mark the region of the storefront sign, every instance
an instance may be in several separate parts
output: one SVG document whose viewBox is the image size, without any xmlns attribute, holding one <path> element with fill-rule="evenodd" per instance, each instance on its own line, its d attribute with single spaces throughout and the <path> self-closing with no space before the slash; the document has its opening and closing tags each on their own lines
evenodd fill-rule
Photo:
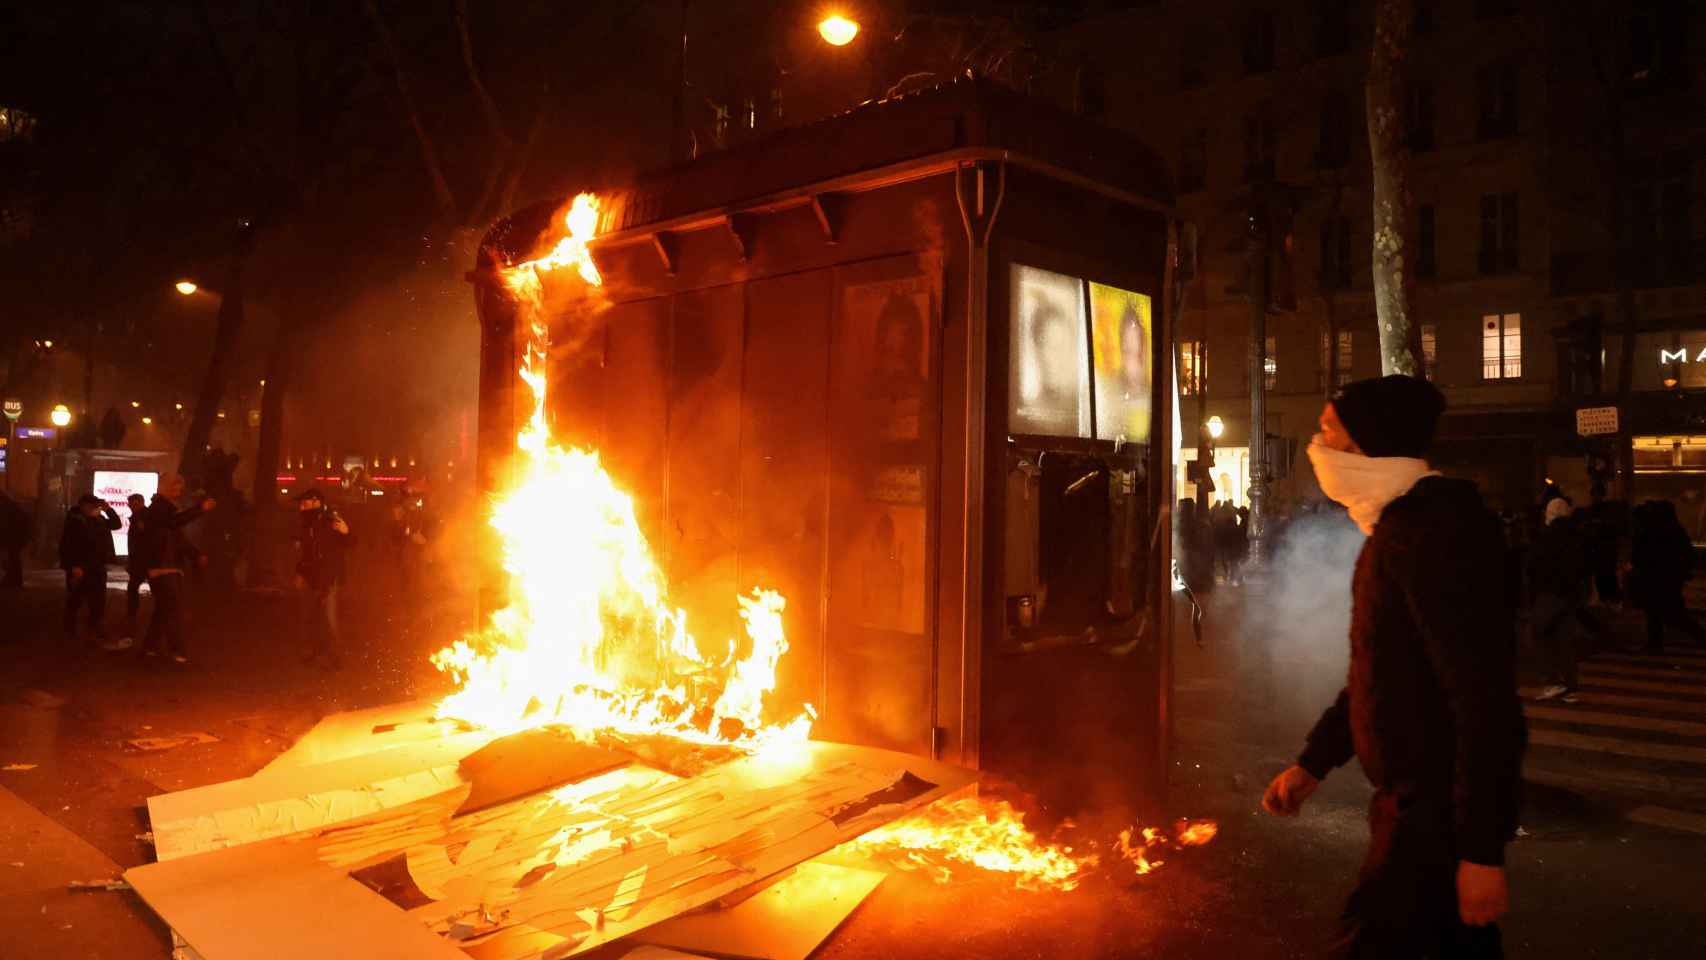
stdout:
<svg viewBox="0 0 1706 960">
<path fill-rule="evenodd" d="M 22 404 L 20 400 L 16 399 L 6 399 L 3 404 L 3 411 L 6 418 L 11 421 L 15 422 L 21 417 L 22 409 Z"/>
<path fill-rule="evenodd" d="M 1578 435 L 1589 436 L 1615 434 L 1619 429 L 1618 407 L 1614 406 L 1577 409 L 1576 415 Z"/>
<path fill-rule="evenodd" d="M 1697 353 L 1687 345 L 1674 349 L 1661 348 L 1659 350 L 1659 364 L 1664 364 L 1693 362 L 1698 363 L 1706 363 L 1706 348 L 1700 348 Z"/>
<path fill-rule="evenodd" d="M 57 437 L 57 428 L 48 427 L 44 428 L 20 427 L 15 431 L 15 436 L 21 439 L 40 439 L 51 440 Z"/>
</svg>

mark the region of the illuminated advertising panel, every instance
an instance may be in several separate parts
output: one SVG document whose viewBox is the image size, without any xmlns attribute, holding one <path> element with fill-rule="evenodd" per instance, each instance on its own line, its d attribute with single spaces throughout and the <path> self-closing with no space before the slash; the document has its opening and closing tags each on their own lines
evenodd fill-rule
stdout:
<svg viewBox="0 0 1706 960">
<path fill-rule="evenodd" d="M 1083 282 L 1078 279 L 1033 267 L 1014 265 L 1011 271 L 1011 337 L 1009 391 L 1009 431 L 1020 434 L 1091 438 L 1092 426 Z"/>
<path fill-rule="evenodd" d="M 123 522 L 121 529 L 113 534 L 115 549 L 119 557 L 129 556 L 128 544 L 131 513 L 127 498 L 133 494 L 141 494 L 147 501 L 157 492 L 159 477 L 155 472 L 94 471 L 94 494 L 114 509 Z"/>
<path fill-rule="evenodd" d="M 1150 296 L 1092 282 L 1088 285 L 1094 358 L 1096 429 L 1097 438 L 1145 444 L 1150 437 L 1153 375 L 1151 351 L 1152 309 Z"/>
</svg>

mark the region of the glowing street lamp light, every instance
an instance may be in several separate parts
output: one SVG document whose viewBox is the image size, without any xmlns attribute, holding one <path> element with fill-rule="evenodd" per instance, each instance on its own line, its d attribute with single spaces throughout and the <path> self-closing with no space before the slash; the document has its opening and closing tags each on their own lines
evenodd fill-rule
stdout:
<svg viewBox="0 0 1706 960">
<path fill-rule="evenodd" d="M 823 40 L 833 46 L 845 46 L 854 40 L 861 28 L 858 23 L 839 14 L 834 14 L 822 20 L 818 25 L 818 30 Z"/>
<path fill-rule="evenodd" d="M 192 281 L 186 279 L 178 281 L 175 285 L 175 289 L 181 294 L 187 296 L 195 294 L 198 289 L 197 284 Z"/>
<path fill-rule="evenodd" d="M 141 423 L 146 426 L 153 423 L 152 417 L 146 416 L 141 417 Z"/>
<path fill-rule="evenodd" d="M 1225 430 L 1225 424 L 1219 416 L 1215 415 L 1208 420 L 1206 425 L 1209 434 L 1212 439 L 1216 440 L 1220 439 Z"/>
<path fill-rule="evenodd" d="M 50 421 L 55 427 L 64 428 L 70 424 L 72 417 L 71 410 L 64 404 L 56 404 L 52 409 L 50 413 Z"/>
</svg>

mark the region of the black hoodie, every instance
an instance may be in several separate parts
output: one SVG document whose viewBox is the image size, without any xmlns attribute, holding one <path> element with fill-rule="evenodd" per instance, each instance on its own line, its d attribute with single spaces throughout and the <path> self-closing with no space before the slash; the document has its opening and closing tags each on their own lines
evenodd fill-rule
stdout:
<svg viewBox="0 0 1706 960">
<path fill-rule="evenodd" d="M 1310 734 L 1299 764 L 1319 779 L 1355 754 L 1375 787 L 1404 796 L 1450 798 L 1454 808 L 1457 857 L 1481 864 L 1502 865 L 1504 846 L 1514 834 L 1518 813 L 1521 758 L 1527 735 L 1516 688 L 1514 617 L 1504 597 L 1502 562 L 1504 546 L 1498 520 L 1484 505 L 1472 482 L 1428 476 L 1387 506 L 1358 557 L 1352 585 L 1351 661 L 1347 685 Z"/>
</svg>

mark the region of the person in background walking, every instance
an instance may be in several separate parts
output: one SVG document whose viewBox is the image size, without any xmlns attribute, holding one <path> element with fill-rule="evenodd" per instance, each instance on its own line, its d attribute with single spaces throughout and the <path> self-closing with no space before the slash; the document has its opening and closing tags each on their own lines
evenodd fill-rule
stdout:
<svg viewBox="0 0 1706 960">
<path fill-rule="evenodd" d="M 1662 653 L 1665 628 L 1669 626 L 1683 631 L 1698 643 L 1706 644 L 1706 630 L 1687 613 L 1682 592 L 1683 585 L 1693 573 L 1694 555 L 1692 542 L 1677 518 L 1674 506 L 1669 500 L 1655 500 L 1644 503 L 1633 512 L 1631 527 L 1632 599 L 1646 612 L 1647 642 L 1643 652 Z"/>
<path fill-rule="evenodd" d="M 105 644 L 107 640 L 104 622 L 107 564 L 117 560 L 111 534 L 123 525 L 115 510 L 94 495 L 83 495 L 67 516 L 62 532 L 59 551 L 60 565 L 67 577 L 67 596 L 64 614 L 64 630 L 67 641 L 74 641 L 78 634 L 77 621 L 80 612 L 87 608 L 92 634 L 91 643 Z"/>
<path fill-rule="evenodd" d="M 1369 809 L 1371 844 L 1357 884 L 1347 903 L 1333 956 L 1390 960 L 1502 957 L 1497 921 L 1509 906 L 1503 850 L 1515 833 L 1526 728 L 1516 692 L 1514 619 L 1502 591 L 1500 527 L 1471 482 L 1440 477 L 1424 460 L 1446 401 L 1432 383 L 1395 375 L 1347 384 L 1325 408 L 1308 453 L 1324 494 L 1343 504 L 1366 535 L 1352 578 L 1351 655 L 1347 686 L 1316 723 L 1297 762 L 1274 778 L 1263 799 L 1263 808 L 1276 815 L 1295 816 L 1328 773 L 1356 756 L 1376 790 Z"/>
<path fill-rule="evenodd" d="M 192 507 L 180 510 L 174 502 L 184 494 L 185 482 L 179 474 L 167 474 L 161 478 L 159 490 L 149 507 L 144 520 L 144 567 L 154 605 L 143 645 L 143 657 L 168 656 L 179 665 L 189 664 L 184 633 L 185 573 L 200 562 L 201 556 L 184 535 L 183 528 L 216 506 L 214 499 L 206 498 Z"/>
<path fill-rule="evenodd" d="M 394 608 L 401 610 L 408 626 L 426 625 L 430 627 L 432 610 L 436 597 L 429 579 L 432 546 L 438 536 L 439 524 L 436 512 L 427 506 L 424 492 L 418 488 L 404 487 L 399 502 L 393 509 L 391 533 L 400 590 L 399 604 Z"/>
<path fill-rule="evenodd" d="M 295 583 L 301 594 L 301 620 L 305 650 L 303 662 L 311 664 L 324 657 L 332 669 L 341 668 L 341 651 L 339 647 L 338 598 L 345 571 L 345 554 L 349 544 L 350 529 L 346 521 L 326 505 L 320 491 L 309 487 L 297 496 L 301 524 L 297 540 L 299 555 Z"/>
<path fill-rule="evenodd" d="M 1597 485 L 1590 495 L 1590 502 L 1583 525 L 1589 565 L 1599 603 L 1605 607 L 1615 609 L 1623 603 L 1623 593 L 1618 574 L 1619 552 L 1626 525 L 1622 502 L 1606 500 L 1602 486 Z"/>
<path fill-rule="evenodd" d="M 1561 496 L 1547 501 L 1545 509 L 1545 526 L 1537 536 L 1530 554 L 1529 572 L 1532 601 L 1532 624 L 1537 645 L 1545 658 L 1548 671 L 1547 686 L 1536 699 L 1573 701 L 1572 695 L 1578 681 L 1577 668 L 1589 578 L 1584 540 L 1568 499 Z"/>
<path fill-rule="evenodd" d="M 134 645 L 140 604 L 140 589 L 147 578 L 147 558 L 143 555 L 146 544 L 146 524 L 147 501 L 140 493 L 133 493 L 126 499 L 130 512 L 127 531 L 129 547 L 126 562 L 127 579 L 126 602 L 126 615 L 122 638 L 106 648 L 115 651 L 127 649 Z"/>
<path fill-rule="evenodd" d="M 21 589 L 23 585 L 23 550 L 31 538 L 31 523 L 29 514 L 6 491 L 0 491 L 0 558 L 4 559 L 4 574 L 0 578 L 0 589 Z"/>
</svg>

